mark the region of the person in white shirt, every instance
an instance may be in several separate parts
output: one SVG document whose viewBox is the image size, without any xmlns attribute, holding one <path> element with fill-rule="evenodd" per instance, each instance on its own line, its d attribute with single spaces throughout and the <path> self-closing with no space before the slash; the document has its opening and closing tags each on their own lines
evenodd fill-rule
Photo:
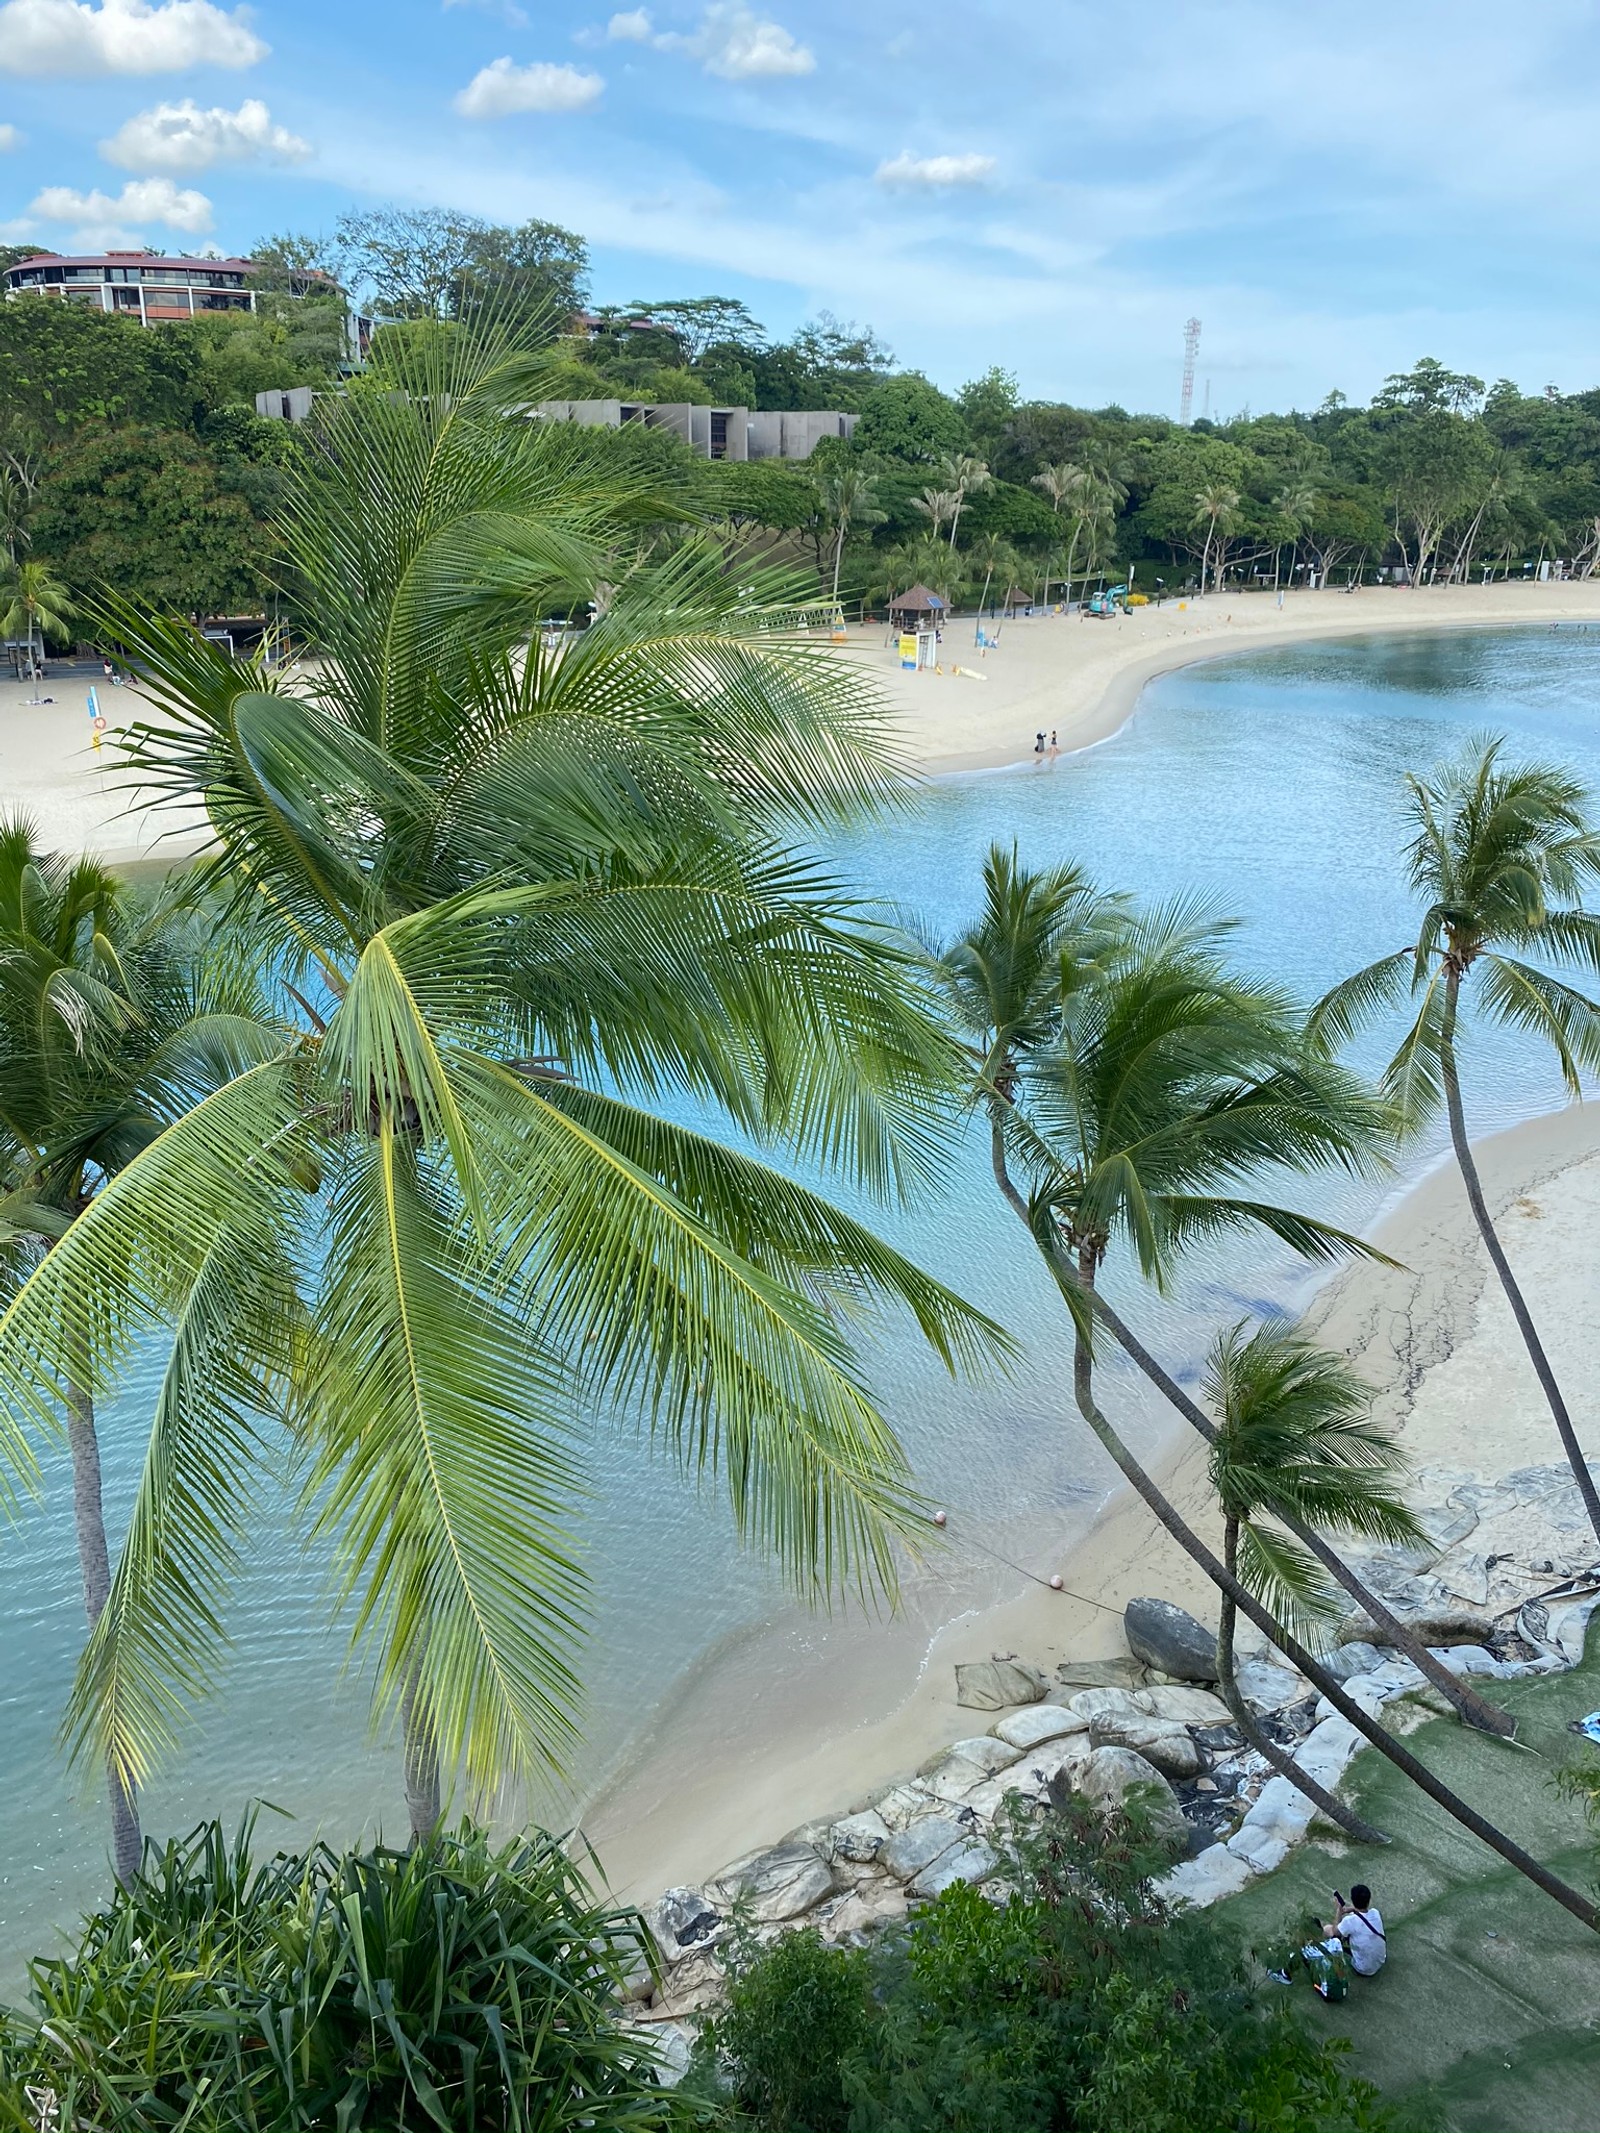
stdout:
<svg viewBox="0 0 1600 2133">
<path fill-rule="evenodd" d="M 1387 1947 L 1381 1915 L 1373 1905 L 1370 1888 L 1363 1884 L 1352 1884 L 1349 1902 L 1336 1890 L 1337 1910 L 1329 1930 L 1345 1942 L 1351 1965 L 1356 1974 L 1365 1977 L 1374 1977 L 1386 1962 Z"/>
</svg>

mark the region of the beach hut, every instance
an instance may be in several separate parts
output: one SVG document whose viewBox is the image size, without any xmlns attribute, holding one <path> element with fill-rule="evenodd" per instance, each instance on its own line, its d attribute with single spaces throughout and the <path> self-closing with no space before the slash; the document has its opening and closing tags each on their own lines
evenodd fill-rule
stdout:
<svg viewBox="0 0 1600 2133">
<path fill-rule="evenodd" d="M 919 584 L 888 601 L 890 619 L 904 627 L 914 627 L 929 617 L 936 620 L 945 616 L 949 604 L 940 596 L 924 585 Z"/>
</svg>

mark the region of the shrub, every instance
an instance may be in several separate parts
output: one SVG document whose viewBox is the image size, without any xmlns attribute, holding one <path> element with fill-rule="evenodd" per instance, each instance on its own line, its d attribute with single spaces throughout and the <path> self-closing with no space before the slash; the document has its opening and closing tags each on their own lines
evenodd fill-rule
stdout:
<svg viewBox="0 0 1600 2133">
<path fill-rule="evenodd" d="M 656 2083 L 649 2051 L 615 2025 L 616 1993 L 647 1943 L 641 1920 L 595 1904 L 561 1845 L 546 1836 L 498 1850 L 469 1826 L 415 1851 L 312 1852 L 252 1863 L 249 1826 L 231 1843 L 215 1822 L 147 1856 L 141 1876 L 87 1923 L 75 1953 L 29 1966 L 36 2015 L 0 2017 L 0 2125 L 208 2133 L 296 2133 L 435 2128 L 498 2133 L 554 2133 L 569 2126 L 638 2133 L 685 2124 L 685 2110 Z"/>
<path fill-rule="evenodd" d="M 1171 1856 L 1138 1803 L 1101 1815 L 1089 1803 L 1070 1797 L 1039 1827 L 1014 1826 L 1002 1872 L 1011 1892 L 998 1904 L 959 1884 L 870 1954 L 829 1949 L 810 1934 L 736 1956 L 727 2012 L 704 2027 L 693 2078 L 705 2087 L 717 2082 L 745 2123 L 799 2133 L 1202 2133 L 1364 2133 L 1392 2125 L 1373 2088 L 1343 2070 L 1340 2045 L 1316 2041 L 1275 1986 L 1259 1982 L 1237 1942 L 1212 1919 L 1173 1915 L 1153 1887 Z"/>
</svg>

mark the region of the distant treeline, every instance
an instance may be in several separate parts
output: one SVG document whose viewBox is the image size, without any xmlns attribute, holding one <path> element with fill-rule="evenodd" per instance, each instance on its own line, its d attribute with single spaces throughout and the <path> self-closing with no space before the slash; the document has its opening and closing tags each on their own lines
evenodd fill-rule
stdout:
<svg viewBox="0 0 1600 2133">
<path fill-rule="evenodd" d="M 457 331 L 486 316 L 525 323 L 549 344 L 549 396 L 851 410 L 860 417 L 852 441 L 827 440 L 807 463 L 704 464 L 660 432 L 626 443 L 742 547 L 773 551 L 871 601 L 918 579 L 957 597 L 1038 591 L 1134 571 L 1137 583 L 1340 582 L 1384 568 L 1423 581 L 1522 572 L 1549 558 L 1588 571 L 1600 547 L 1600 392 L 1527 394 L 1422 360 L 1361 407 L 1333 392 L 1316 410 L 1179 426 L 1167 417 L 1020 399 L 1015 378 L 998 364 L 951 396 L 895 362 L 870 329 L 823 317 L 778 341 L 737 300 L 713 296 L 586 309 L 588 261 L 583 239 L 550 223 L 500 227 L 437 212 L 384 211 L 343 220 L 329 240 L 289 232 L 261 242 L 258 310 L 146 329 L 121 318 L 28 298 L 0 306 L 0 539 L 7 558 L 46 565 L 73 601 L 101 582 L 181 611 L 208 614 L 260 605 L 270 514 L 295 434 L 254 414 L 256 393 L 292 385 L 337 386 L 344 355 L 342 300 L 292 295 L 293 271 L 319 265 L 384 322 L 372 345 L 375 383 L 396 340 Z"/>
</svg>

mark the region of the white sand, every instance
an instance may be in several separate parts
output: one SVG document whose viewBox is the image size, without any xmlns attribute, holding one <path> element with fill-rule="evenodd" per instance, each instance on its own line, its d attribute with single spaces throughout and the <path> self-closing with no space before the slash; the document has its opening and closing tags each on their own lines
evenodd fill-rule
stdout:
<svg viewBox="0 0 1600 2133">
<path fill-rule="evenodd" d="M 1581 583 L 1421 589 L 1370 587 L 1349 595 L 1337 591 L 1288 593 L 1281 611 L 1270 593 L 1242 594 L 1134 610 L 1123 618 L 1045 617 L 1003 623 L 997 650 L 978 655 L 971 618 L 954 619 L 945 630 L 940 654 L 945 673 L 903 671 L 881 625 L 853 629 L 849 635 L 899 711 L 908 752 L 922 771 L 935 774 L 1018 763 L 1031 757 L 1037 730 L 1056 731 L 1062 749 L 1082 748 L 1113 733 L 1128 717 L 1144 684 L 1156 675 L 1198 660 L 1317 639 L 1391 631 L 1576 622 L 1600 624 L 1599 579 Z M 953 673 L 956 665 L 985 677 L 976 681 Z"/>
</svg>

